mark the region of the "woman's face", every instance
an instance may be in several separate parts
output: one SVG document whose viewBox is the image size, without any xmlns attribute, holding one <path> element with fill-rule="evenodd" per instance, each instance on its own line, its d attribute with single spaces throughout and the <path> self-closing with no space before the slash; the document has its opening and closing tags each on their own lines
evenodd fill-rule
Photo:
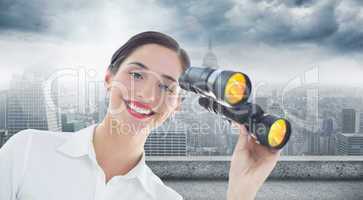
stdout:
<svg viewBox="0 0 363 200">
<path fill-rule="evenodd" d="M 115 75 L 107 74 L 106 81 L 110 89 L 110 93 L 109 112 L 112 117 L 112 126 L 118 128 L 120 133 L 136 133 L 146 128 L 154 128 L 160 125 L 174 112 L 180 107 L 180 99 L 179 94 L 180 90 L 177 81 L 182 72 L 182 66 L 179 58 L 175 51 L 156 44 L 147 44 L 138 48 L 124 60 L 120 67 Z"/>
</svg>

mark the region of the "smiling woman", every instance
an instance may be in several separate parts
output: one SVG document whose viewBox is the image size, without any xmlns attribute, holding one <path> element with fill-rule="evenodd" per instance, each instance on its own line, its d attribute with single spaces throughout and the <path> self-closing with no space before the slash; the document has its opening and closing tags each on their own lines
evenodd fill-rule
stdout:
<svg viewBox="0 0 363 200">
<path fill-rule="evenodd" d="M 160 126 L 169 117 L 180 109 L 181 100 L 180 89 L 177 80 L 190 64 L 188 56 L 175 40 L 164 34 L 156 32 L 143 32 L 133 37 L 114 53 L 104 79 L 110 97 L 108 111 L 102 122 L 92 125 L 73 134 L 55 134 L 49 131 L 44 131 L 29 129 L 22 131 L 11 138 L 0 150 L 0 199 L 20 200 L 31 199 L 43 200 L 54 199 L 97 199 L 101 200 L 124 199 L 156 199 L 160 200 L 183 199 L 179 194 L 164 184 L 150 169 L 145 162 L 144 145 L 151 129 Z M 254 139 L 249 137 L 245 128 L 241 125 L 241 134 L 232 158 L 229 189 L 227 195 L 228 199 L 252 199 L 276 163 L 279 153 L 271 152 L 266 148 L 256 143 Z"/>
</svg>

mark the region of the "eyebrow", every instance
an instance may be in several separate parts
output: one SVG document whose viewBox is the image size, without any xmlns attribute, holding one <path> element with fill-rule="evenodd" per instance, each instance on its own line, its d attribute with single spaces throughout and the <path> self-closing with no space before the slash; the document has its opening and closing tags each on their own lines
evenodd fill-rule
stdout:
<svg viewBox="0 0 363 200">
<path fill-rule="evenodd" d="M 136 65 L 144 69 L 149 70 L 150 70 L 147 66 L 142 63 L 138 62 L 131 62 L 127 64 L 131 64 Z M 177 82 L 174 78 L 168 75 L 164 74 L 161 75 L 161 76 L 174 82 Z"/>
</svg>

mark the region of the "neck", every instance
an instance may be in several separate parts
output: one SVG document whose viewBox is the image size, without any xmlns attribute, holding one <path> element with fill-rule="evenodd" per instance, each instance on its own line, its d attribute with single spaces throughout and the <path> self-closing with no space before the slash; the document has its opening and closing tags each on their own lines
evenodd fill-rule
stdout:
<svg viewBox="0 0 363 200">
<path fill-rule="evenodd" d="M 144 144 L 146 140 L 147 134 L 135 133 L 123 133 L 117 132 L 118 130 L 113 128 L 112 124 L 112 120 L 111 116 L 107 114 L 103 121 L 97 126 L 95 130 L 93 143 L 94 145 L 96 156 L 97 161 L 102 168 L 106 171 L 113 171 L 109 173 L 125 174 L 135 167 L 141 158 L 144 150 Z"/>
</svg>

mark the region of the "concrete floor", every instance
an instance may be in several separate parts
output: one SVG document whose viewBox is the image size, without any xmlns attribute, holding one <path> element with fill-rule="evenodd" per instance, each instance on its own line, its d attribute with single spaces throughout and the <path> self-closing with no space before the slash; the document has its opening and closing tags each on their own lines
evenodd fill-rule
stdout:
<svg viewBox="0 0 363 200">
<path fill-rule="evenodd" d="M 321 180 L 268 180 L 259 191 L 256 198 L 258 200 L 266 199 L 271 200 L 281 200 L 285 199 L 292 200 L 296 199 L 309 200 L 317 199 L 342 200 L 363 200 L 363 180 L 356 181 L 330 180 L 327 181 Z M 171 187 L 183 196 L 187 200 L 223 200 L 225 197 L 227 186 L 227 181 L 223 180 L 165 180 L 165 184 Z"/>
</svg>

